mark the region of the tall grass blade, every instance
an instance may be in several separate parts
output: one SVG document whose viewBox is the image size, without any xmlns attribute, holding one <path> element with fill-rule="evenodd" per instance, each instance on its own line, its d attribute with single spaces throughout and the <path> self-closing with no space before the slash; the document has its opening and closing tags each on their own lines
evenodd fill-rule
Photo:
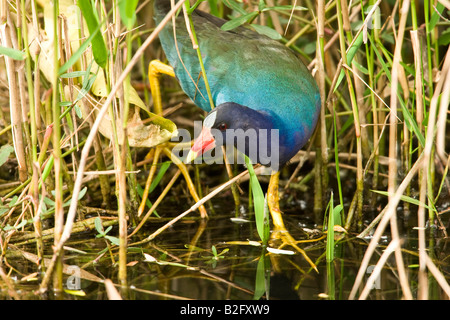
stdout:
<svg viewBox="0 0 450 320">
<path fill-rule="evenodd" d="M 254 202 L 254 206 L 256 225 L 258 234 L 263 243 L 266 244 L 268 240 L 267 234 L 265 231 L 265 197 L 257 177 L 255 173 L 250 159 L 245 155 L 245 162 L 249 172 L 253 198 Z"/>
<path fill-rule="evenodd" d="M 100 30 L 100 25 L 99 25 L 94 32 L 90 33 L 90 35 L 81 45 L 78 49 L 59 69 L 59 75 L 63 74 L 77 62 L 89 46 L 96 35 Z"/>
<path fill-rule="evenodd" d="M 270 260 L 267 259 L 264 250 L 258 261 L 257 268 L 256 267 L 255 288 L 254 293 L 253 300 L 259 300 L 265 293 L 267 301 L 269 299 L 270 281 L 270 273 L 266 271 L 270 269 Z"/>
<path fill-rule="evenodd" d="M 120 1 L 119 2 L 119 11 L 121 19 L 124 24 L 127 28 L 129 30 L 132 28 L 135 23 L 136 19 L 136 9 L 138 2 L 138 0 L 122 0 Z"/>
<path fill-rule="evenodd" d="M 256 17 L 259 13 L 256 11 L 252 11 L 254 12 L 247 13 L 231 20 L 222 25 L 221 28 L 224 31 L 229 31 L 240 26 Z"/>
<path fill-rule="evenodd" d="M 12 48 L 1 46 L 0 47 L 0 55 L 5 55 L 15 60 L 24 60 L 25 58 L 25 53 L 19 50 Z"/>
<path fill-rule="evenodd" d="M 106 66 L 108 55 L 107 49 L 102 34 L 98 32 L 100 29 L 100 24 L 96 12 L 93 7 L 90 0 L 78 0 L 78 6 L 79 6 L 87 24 L 88 28 L 90 34 L 94 35 L 92 39 L 92 50 L 94 57 L 94 59 L 98 65 L 104 69 Z"/>
</svg>

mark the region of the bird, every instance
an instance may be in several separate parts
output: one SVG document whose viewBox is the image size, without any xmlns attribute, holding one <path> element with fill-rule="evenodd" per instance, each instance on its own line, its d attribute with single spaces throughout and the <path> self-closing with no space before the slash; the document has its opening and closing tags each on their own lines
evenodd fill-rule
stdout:
<svg viewBox="0 0 450 320">
<path fill-rule="evenodd" d="M 204 120 L 200 136 L 195 141 L 188 156 L 188 161 L 227 141 L 227 134 L 241 130 L 245 132 L 252 131 L 257 135 L 247 135 L 243 145 L 234 147 L 248 156 L 255 163 L 259 163 L 273 169 L 267 193 L 269 208 L 274 226 L 274 231 L 286 244 L 294 246 L 299 251 L 296 242 L 289 234 L 284 224 L 279 207 L 278 186 L 280 169 L 306 144 L 312 135 L 318 121 L 321 107 L 320 93 L 316 82 L 305 65 L 290 48 L 243 25 L 225 32 L 221 27 L 228 21 L 196 9 L 191 12 L 191 17 L 209 86 L 214 109 L 209 98 L 198 55 L 186 26 L 185 18 L 180 13 L 175 19 L 175 28 L 170 20 L 159 34 L 160 43 L 167 59 L 182 89 L 195 104 L 208 113 Z M 154 18 L 158 25 L 171 9 L 171 0 L 154 0 Z M 263 147 L 267 149 L 266 156 L 261 156 Z M 263 130 L 267 135 L 261 137 Z M 249 154 L 253 145 L 253 153 Z M 235 138 L 231 143 L 236 144 Z"/>
</svg>

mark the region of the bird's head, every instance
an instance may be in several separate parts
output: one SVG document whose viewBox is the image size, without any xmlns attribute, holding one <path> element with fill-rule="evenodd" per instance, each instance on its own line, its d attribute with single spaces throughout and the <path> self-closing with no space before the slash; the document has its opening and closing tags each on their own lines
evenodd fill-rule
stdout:
<svg viewBox="0 0 450 320">
<path fill-rule="evenodd" d="M 201 133 L 194 143 L 185 162 L 190 162 L 207 151 L 223 145 L 232 145 L 245 154 L 255 163 L 260 163 L 264 165 L 272 165 L 275 161 L 279 163 L 279 150 L 280 136 L 277 128 L 274 124 L 274 115 L 264 111 L 254 109 L 231 102 L 227 102 L 218 106 L 209 113 L 204 120 Z"/>
</svg>

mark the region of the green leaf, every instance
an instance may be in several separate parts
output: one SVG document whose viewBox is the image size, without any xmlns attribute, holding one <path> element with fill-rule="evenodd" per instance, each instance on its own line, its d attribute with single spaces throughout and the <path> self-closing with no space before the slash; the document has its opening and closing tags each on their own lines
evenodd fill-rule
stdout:
<svg viewBox="0 0 450 320">
<path fill-rule="evenodd" d="M 329 205 L 329 212 L 328 221 L 327 232 L 326 253 L 326 261 L 329 262 L 333 261 L 334 257 L 334 248 L 335 244 L 334 237 L 334 223 L 335 219 L 334 216 L 333 199 L 333 195 L 332 193 Z"/>
<path fill-rule="evenodd" d="M 100 26 L 98 26 L 98 28 L 92 33 L 90 35 L 86 40 L 87 41 L 83 42 L 76 52 L 70 57 L 64 65 L 60 67 L 59 72 L 60 75 L 63 74 L 78 61 L 87 48 L 91 43 L 94 37 L 100 30 Z"/>
<path fill-rule="evenodd" d="M 260 0 L 259 2 L 258 9 L 259 11 L 263 11 L 266 6 L 265 1 L 266 0 Z"/>
<path fill-rule="evenodd" d="M 80 200 L 83 198 L 87 191 L 87 187 L 85 187 L 79 192 L 78 199 L 77 198 L 78 202 Z"/>
<path fill-rule="evenodd" d="M 157 175 L 154 180 L 153 180 L 149 189 L 149 193 L 151 193 L 156 187 L 159 183 L 162 178 L 172 162 L 171 161 L 167 161 L 163 163 L 162 164 L 160 170 L 159 170 Z"/>
<path fill-rule="evenodd" d="M 8 144 L 4 144 L 0 149 L 0 166 L 2 166 L 8 159 L 11 153 L 14 152 L 14 148 Z"/>
<path fill-rule="evenodd" d="M 78 94 L 76 99 L 75 102 L 77 102 L 80 100 L 89 92 L 93 85 L 95 81 L 97 76 L 95 75 L 92 76 L 88 78 L 87 76 L 83 82 L 83 86 L 79 93 Z"/>
<path fill-rule="evenodd" d="M 128 30 L 132 29 L 132 28 L 135 23 L 136 19 L 136 15 L 135 13 L 138 1 L 136 0 L 121 0 L 119 3 L 119 11 L 121 19 L 124 24 L 127 28 Z"/>
<path fill-rule="evenodd" d="M 100 24 L 93 6 L 90 0 L 78 0 L 78 5 L 80 8 L 87 24 L 89 32 L 93 36 L 92 41 L 92 51 L 96 62 L 100 67 L 105 68 L 107 60 L 108 54 L 107 48 L 102 35 L 100 31 Z M 130 0 L 126 2 L 131 2 Z"/>
<path fill-rule="evenodd" d="M 25 53 L 19 50 L 14 49 L 12 48 L 0 46 L 0 55 L 4 55 L 15 60 L 24 60 L 25 58 Z"/>
<path fill-rule="evenodd" d="M 240 26 L 255 17 L 259 14 L 257 11 L 253 11 L 255 12 L 248 13 L 240 16 L 229 21 L 222 25 L 221 29 L 224 31 L 228 31 Z"/>
<path fill-rule="evenodd" d="M 65 73 L 61 75 L 60 74 L 60 78 L 71 78 L 84 77 L 86 75 L 86 71 L 75 71 L 73 72 Z"/>
<path fill-rule="evenodd" d="M 25 219 L 23 220 L 16 226 L 15 227 L 16 230 L 18 230 L 27 224 L 27 220 Z"/>
<path fill-rule="evenodd" d="M 439 46 L 448 46 L 450 43 L 450 28 L 449 28 L 446 30 L 439 36 L 438 41 Z"/>
<path fill-rule="evenodd" d="M 352 62 L 354 66 L 356 66 L 357 69 L 364 74 L 367 75 L 369 74 L 369 72 L 367 68 L 360 64 L 356 61 L 354 61 Z"/>
<path fill-rule="evenodd" d="M 422 205 L 424 207 L 429 210 L 436 211 L 436 209 L 431 207 L 424 203 L 416 199 L 412 198 L 408 196 L 402 195 L 401 198 L 401 200 L 418 206 Z M 375 190 L 371 190 L 371 191 L 382 195 L 389 196 L 390 194 L 390 193 L 383 191 Z"/>
<path fill-rule="evenodd" d="M 404 118 L 407 126 L 409 130 L 413 131 L 421 145 L 425 147 L 425 139 L 422 133 L 419 129 L 417 123 L 408 110 L 406 105 L 401 94 L 401 90 L 397 90 L 397 96 L 400 103 Z M 385 62 L 379 51 L 380 48 L 385 54 L 389 60 L 388 51 L 379 43 L 375 43 L 371 36 L 369 34 L 369 39 L 371 43 L 378 60 L 380 63 L 390 83 L 391 81 L 391 75 L 390 71 L 391 67 Z"/>
<path fill-rule="evenodd" d="M 63 107 L 70 106 L 74 103 L 70 101 L 61 101 L 57 104 L 59 104 L 59 106 Z"/>
<path fill-rule="evenodd" d="M 343 206 L 340 204 L 333 209 L 334 225 L 334 226 L 338 225 L 338 226 L 342 225 L 341 216 L 340 214 L 343 209 Z"/>
<path fill-rule="evenodd" d="M 444 5 L 439 2 L 437 2 L 435 9 L 435 11 L 434 9 L 429 24 L 429 29 L 430 31 L 434 29 L 436 25 L 439 21 L 445 8 Z"/>
<path fill-rule="evenodd" d="M 221 17 L 220 11 L 219 11 L 217 3 L 217 0 L 208 0 L 210 11 L 211 14 L 218 17 Z"/>
<path fill-rule="evenodd" d="M 229 248 L 225 248 L 225 249 L 221 251 L 218 255 L 220 258 L 225 258 L 221 256 L 225 254 L 229 251 Z"/>
<path fill-rule="evenodd" d="M 232 0 L 222 0 L 223 3 L 228 7 L 233 10 L 238 12 L 242 15 L 245 15 L 246 13 L 246 12 L 236 1 Z"/>
<path fill-rule="evenodd" d="M 0 208 L 0 217 L 4 214 L 9 211 L 9 208 L 2 208 L 4 207 Z"/>
<path fill-rule="evenodd" d="M 104 232 L 104 234 L 107 234 L 112 228 L 112 226 L 109 226 Z"/>
<path fill-rule="evenodd" d="M 27 224 L 27 220 L 25 219 L 21 221 L 17 226 L 13 226 L 9 225 L 9 224 L 2 228 L 0 227 L 3 231 L 18 230 L 25 226 Z"/>
<path fill-rule="evenodd" d="M 142 197 L 143 197 L 144 190 L 138 183 L 137 187 L 137 191 L 141 198 Z M 147 196 L 146 205 L 149 209 L 152 207 L 152 203 Z M 160 218 L 160 216 L 155 209 L 152 213 L 153 214 L 157 217 Z"/>
<path fill-rule="evenodd" d="M 105 235 L 105 238 L 109 240 L 109 241 L 115 245 L 119 246 L 120 242 L 119 238 L 107 235 Z"/>
<path fill-rule="evenodd" d="M 55 205 L 56 205 L 54 201 L 47 197 L 44 197 L 43 202 L 49 206 L 51 207 L 55 207 Z"/>
<path fill-rule="evenodd" d="M 79 106 L 77 105 L 74 106 L 74 107 L 76 114 L 80 120 L 82 117 L 82 112 Z"/>
<path fill-rule="evenodd" d="M 267 275 L 270 273 L 266 272 L 267 269 L 268 271 L 270 262 L 266 259 L 265 254 L 262 254 L 259 259 L 256 270 L 255 285 L 253 300 L 259 300 L 265 293 L 269 294 L 270 290 L 269 291 L 270 285 L 270 277 Z M 269 297 L 266 298 L 269 299 Z"/>
<path fill-rule="evenodd" d="M 362 44 L 363 42 L 363 32 L 361 32 L 358 37 L 353 44 L 347 51 L 348 51 L 347 56 L 347 63 L 350 67 L 352 65 L 352 61 L 357 51 Z M 338 79 L 335 86 L 334 91 L 338 88 L 340 84 L 343 79 L 345 74 L 343 69 L 342 68 Z"/>
<path fill-rule="evenodd" d="M 80 192 L 78 196 L 78 201 L 82 199 L 86 193 L 87 189 L 87 187 L 84 187 Z M 65 207 L 69 206 L 72 200 L 70 199 L 66 201 L 63 205 L 63 207 Z"/>
<path fill-rule="evenodd" d="M 99 218 L 101 217 L 96 217 L 94 221 L 95 228 L 100 235 L 104 235 L 104 233 L 101 219 Z"/>
<path fill-rule="evenodd" d="M 17 202 L 19 198 L 17 197 L 19 196 L 14 196 L 11 200 L 9 204 L 9 206 L 10 208 L 16 205 Z"/>
<path fill-rule="evenodd" d="M 246 155 L 244 155 L 247 168 L 249 172 L 253 198 L 256 224 L 258 234 L 260 237 L 263 243 L 266 243 L 268 239 L 266 235 L 265 228 L 265 199 L 264 194 L 258 180 L 253 168 L 251 161 Z"/>
<path fill-rule="evenodd" d="M 251 24 L 251 25 L 255 30 L 255 31 L 272 39 L 276 40 L 280 40 L 282 37 L 277 31 L 270 27 L 256 24 Z"/>
</svg>

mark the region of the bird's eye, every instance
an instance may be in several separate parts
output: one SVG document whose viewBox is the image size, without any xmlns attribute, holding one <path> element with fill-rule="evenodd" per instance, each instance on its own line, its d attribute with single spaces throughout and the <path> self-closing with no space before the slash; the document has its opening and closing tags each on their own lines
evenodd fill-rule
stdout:
<svg viewBox="0 0 450 320">
<path fill-rule="evenodd" d="M 219 123 L 218 129 L 221 131 L 225 131 L 227 128 L 227 124 L 225 123 L 221 123 L 220 125 Z"/>
</svg>

